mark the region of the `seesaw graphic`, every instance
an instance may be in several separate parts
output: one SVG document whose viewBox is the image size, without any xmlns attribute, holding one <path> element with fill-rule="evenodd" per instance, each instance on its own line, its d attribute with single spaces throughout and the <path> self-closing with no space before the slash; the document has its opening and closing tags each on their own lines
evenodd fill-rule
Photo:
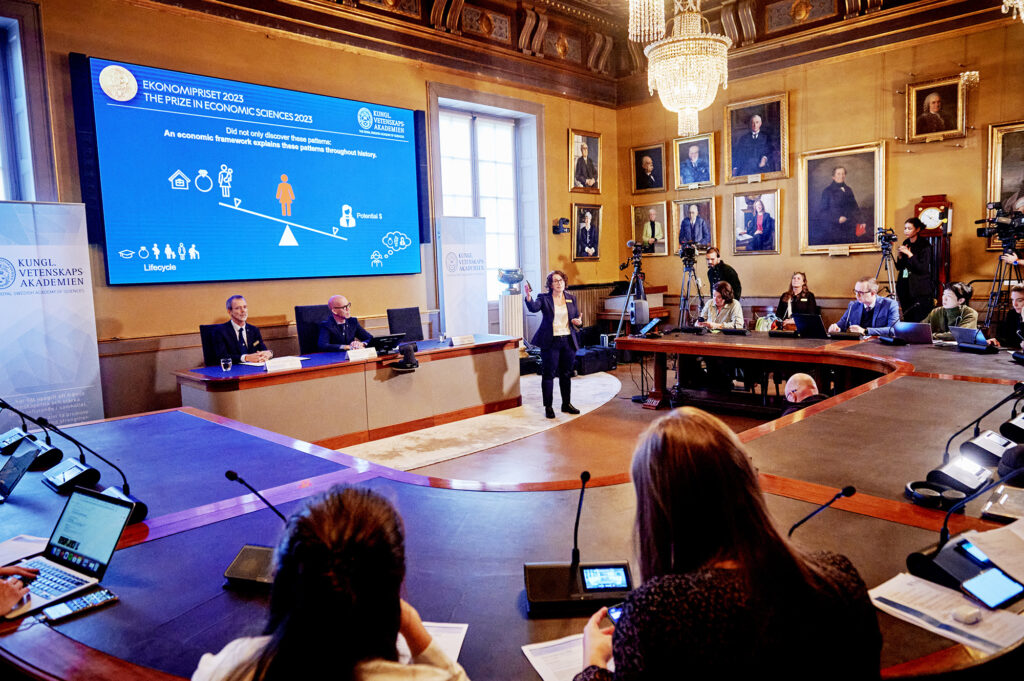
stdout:
<svg viewBox="0 0 1024 681">
<path fill-rule="evenodd" d="M 291 226 L 297 228 L 332 238 L 343 240 L 347 240 L 347 238 L 336 234 L 305 226 L 292 222 L 239 207 L 241 203 L 241 198 L 234 198 L 234 205 L 222 202 L 217 202 L 220 206 L 242 212 L 262 218 L 281 223 L 286 225 L 279 241 L 279 246 L 297 246 L 298 243 L 291 230 Z M 338 228 L 332 228 L 336 232 Z"/>
</svg>

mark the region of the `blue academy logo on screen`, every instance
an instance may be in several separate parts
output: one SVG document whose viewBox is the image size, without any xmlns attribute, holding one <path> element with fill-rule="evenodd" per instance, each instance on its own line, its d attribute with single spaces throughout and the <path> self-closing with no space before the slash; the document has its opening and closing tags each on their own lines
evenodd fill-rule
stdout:
<svg viewBox="0 0 1024 681">
<path fill-rule="evenodd" d="M 5 289 L 13 285 L 16 279 L 16 270 L 13 264 L 8 260 L 4 258 L 0 258 L 0 289 Z"/>
<path fill-rule="evenodd" d="M 409 110 L 114 62 L 91 59 L 91 76 L 110 284 L 121 284 L 411 273 L 420 271 L 419 227 L 413 115 Z"/>
</svg>

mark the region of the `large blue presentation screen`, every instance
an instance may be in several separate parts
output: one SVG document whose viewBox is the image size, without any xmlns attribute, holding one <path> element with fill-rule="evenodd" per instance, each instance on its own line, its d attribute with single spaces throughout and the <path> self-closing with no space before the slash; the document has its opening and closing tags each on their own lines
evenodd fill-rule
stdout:
<svg viewBox="0 0 1024 681">
<path fill-rule="evenodd" d="M 419 227 L 414 119 L 408 110 L 97 59 L 89 61 L 109 284 L 131 284 L 411 273 L 420 272 Z"/>
</svg>

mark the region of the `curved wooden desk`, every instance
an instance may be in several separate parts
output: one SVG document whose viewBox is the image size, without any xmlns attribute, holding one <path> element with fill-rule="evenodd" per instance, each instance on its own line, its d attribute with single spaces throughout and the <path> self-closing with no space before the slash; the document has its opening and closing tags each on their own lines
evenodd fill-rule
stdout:
<svg viewBox="0 0 1024 681">
<path fill-rule="evenodd" d="M 339 482 L 373 486 L 395 502 L 407 522 L 408 597 L 428 620 L 466 622 L 471 625 L 460 659 L 474 679 L 536 679 L 518 646 L 581 631 L 584 619 L 527 620 L 521 570 L 523 561 L 568 559 L 578 482 L 506 485 L 435 479 L 386 469 L 313 445 L 188 408 L 77 426 L 74 435 L 116 457 L 151 510 L 149 520 L 127 531 L 104 582 L 122 598 L 121 604 L 54 627 L 27 621 L 0 625 L 0 657 L 34 678 L 91 678 L 164 679 L 190 675 L 199 656 L 238 636 L 257 632 L 263 621 L 264 598 L 223 590 L 221 573 L 242 543 L 275 543 L 281 523 L 253 497 L 223 478 L 223 469 L 233 467 L 286 512 L 303 499 Z M 807 361 L 886 370 L 886 375 L 813 407 L 742 434 L 759 468 L 770 508 L 781 526 L 788 526 L 848 483 L 861 491 L 801 528 L 794 537 L 805 547 L 838 550 L 848 554 L 871 587 L 901 570 L 906 554 L 933 541 L 943 515 L 904 503 L 901 486 L 931 468 L 950 430 L 950 404 L 965 418 L 1000 399 L 1014 381 L 995 375 L 1014 366 L 1003 357 L 950 356 L 962 359 L 955 374 L 917 373 L 915 358 L 944 349 L 918 347 L 878 350 L 875 344 L 770 347 L 775 338 L 730 338 L 725 342 L 703 338 L 692 353 L 778 359 L 788 354 Z M 581 525 L 581 550 L 586 561 L 631 557 L 632 490 L 625 473 L 593 481 Z M 883 662 L 890 674 L 955 667 L 967 660 L 965 650 L 908 624 L 880 614 L 884 638 Z M 8 533 L 48 534 L 63 501 L 29 476 L 2 511 Z M 953 529 L 991 525 L 966 516 Z M 859 438 L 875 429 L 880 443 L 861 444 Z M 660 352 L 682 351 L 661 341 Z"/>
<path fill-rule="evenodd" d="M 391 370 L 392 358 L 349 361 L 347 352 L 313 353 L 303 360 L 301 369 L 268 374 L 261 367 L 237 366 L 224 373 L 218 366 L 175 372 L 184 406 L 190 406 L 330 448 L 338 448 L 505 409 L 520 406 L 518 338 L 493 335 L 477 335 L 474 345 L 454 347 L 436 340 L 419 341 L 416 356 L 421 365 L 414 372 L 402 373 Z"/>
</svg>

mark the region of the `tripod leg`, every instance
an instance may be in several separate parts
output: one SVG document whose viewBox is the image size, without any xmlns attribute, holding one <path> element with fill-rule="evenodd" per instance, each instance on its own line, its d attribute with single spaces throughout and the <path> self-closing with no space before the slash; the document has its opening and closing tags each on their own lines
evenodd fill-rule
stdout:
<svg viewBox="0 0 1024 681">
<path fill-rule="evenodd" d="M 630 281 L 620 318 L 616 332 L 616 338 L 622 335 L 621 333 L 624 319 L 627 312 L 630 300 L 634 298 L 633 294 L 634 290 L 634 285 L 636 281 L 636 275 L 634 274 Z"/>
</svg>

